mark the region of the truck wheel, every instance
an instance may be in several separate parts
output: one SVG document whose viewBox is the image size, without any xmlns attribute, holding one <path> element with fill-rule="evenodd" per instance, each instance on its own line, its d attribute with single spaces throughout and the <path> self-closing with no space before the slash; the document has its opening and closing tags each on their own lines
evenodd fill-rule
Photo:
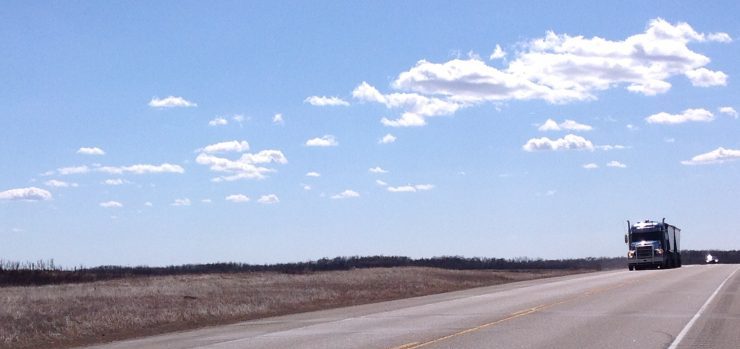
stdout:
<svg viewBox="0 0 740 349">
<path fill-rule="evenodd" d="M 681 255 L 679 252 L 678 257 L 678 267 L 682 267 L 682 264 Z"/>
<path fill-rule="evenodd" d="M 629 271 L 633 271 L 634 270 L 634 266 L 633 265 L 629 265 L 628 267 Z"/>
</svg>

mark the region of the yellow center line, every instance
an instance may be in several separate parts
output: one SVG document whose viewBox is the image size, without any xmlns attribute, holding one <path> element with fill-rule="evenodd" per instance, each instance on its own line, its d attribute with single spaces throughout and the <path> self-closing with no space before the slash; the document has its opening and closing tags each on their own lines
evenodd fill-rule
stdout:
<svg viewBox="0 0 740 349">
<path fill-rule="evenodd" d="M 511 313 L 509 316 L 498 320 L 470 328 L 422 343 L 415 342 L 406 344 L 392 349 L 416 349 L 444 341 L 449 339 L 467 334 L 500 324 L 504 322 L 528 315 L 539 312 L 545 309 L 564 304 L 599 293 L 620 288 L 644 279 L 645 277 L 626 282 L 624 282 L 611 287 L 603 287 L 591 289 L 578 295 L 555 302 L 536 306 Z"/>
</svg>

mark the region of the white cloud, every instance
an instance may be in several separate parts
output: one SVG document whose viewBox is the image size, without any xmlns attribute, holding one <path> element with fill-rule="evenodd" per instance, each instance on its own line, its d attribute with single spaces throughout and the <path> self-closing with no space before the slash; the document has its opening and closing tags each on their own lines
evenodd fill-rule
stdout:
<svg viewBox="0 0 740 349">
<path fill-rule="evenodd" d="M 388 183 L 387 183 L 383 181 L 378 179 L 378 180 L 375 181 L 378 186 L 388 186 Z"/>
<path fill-rule="evenodd" d="M 211 204 L 212 202 L 212 200 L 210 199 L 203 199 L 202 198 L 201 203 L 207 204 Z"/>
<path fill-rule="evenodd" d="M 250 153 L 241 154 L 239 159 L 233 160 L 217 156 L 203 152 L 197 155 L 196 160 L 198 164 L 209 166 L 211 171 L 227 173 L 228 175 L 216 177 L 212 180 L 216 182 L 227 181 L 232 181 L 242 179 L 261 179 L 265 178 L 267 173 L 274 172 L 275 170 L 260 165 L 272 163 L 287 164 L 287 159 L 280 150 L 264 150 L 254 154 Z"/>
<path fill-rule="evenodd" d="M 369 169 L 369 172 L 379 174 L 383 174 L 388 173 L 388 171 L 378 166 Z"/>
<path fill-rule="evenodd" d="M 678 124 L 691 121 L 694 122 L 709 122 L 714 120 L 714 116 L 710 111 L 703 109 L 687 109 L 679 114 L 671 114 L 664 112 L 657 113 L 649 116 L 645 119 L 647 123 L 654 124 Z"/>
<path fill-rule="evenodd" d="M 378 143 L 381 144 L 388 144 L 393 143 L 395 142 L 397 138 L 391 134 L 389 133 L 384 136 L 384 137 L 380 139 Z"/>
<path fill-rule="evenodd" d="M 170 96 L 161 99 L 156 97 L 152 98 L 148 104 L 150 107 L 159 108 L 185 107 L 197 107 L 197 104 L 187 100 L 181 97 Z"/>
<path fill-rule="evenodd" d="M 398 193 L 399 192 L 409 192 L 426 191 L 430 190 L 434 188 L 434 185 L 428 184 L 417 184 L 419 185 L 415 185 L 395 186 L 397 187 L 390 186 L 386 188 L 390 192 Z"/>
<path fill-rule="evenodd" d="M 274 194 L 269 194 L 267 195 L 263 195 L 259 198 L 257 202 L 263 204 L 275 204 L 280 202 L 279 198 Z"/>
<path fill-rule="evenodd" d="M 315 147 L 329 147 L 338 146 L 338 143 L 333 135 L 326 135 L 324 136 L 319 138 L 319 137 L 307 140 L 305 143 L 306 146 Z"/>
<path fill-rule="evenodd" d="M 66 167 L 57 169 L 57 174 L 61 175 L 84 174 L 89 172 L 91 170 L 90 169 L 87 165 L 84 165 L 80 166 Z"/>
<path fill-rule="evenodd" d="M 233 194 L 228 196 L 227 197 L 226 195 L 225 200 L 235 203 L 242 203 L 250 201 L 250 199 L 248 196 L 241 194 Z"/>
<path fill-rule="evenodd" d="M 117 186 L 122 185 L 129 182 L 125 180 L 119 178 L 117 179 L 106 179 L 103 183 L 106 185 L 113 186 Z"/>
<path fill-rule="evenodd" d="M 44 183 L 46 186 L 53 187 L 61 188 L 72 187 L 76 187 L 79 185 L 76 183 L 69 183 L 64 181 L 53 179 L 49 180 Z"/>
<path fill-rule="evenodd" d="M 553 196 L 558 192 L 555 190 L 548 190 L 547 192 L 546 190 L 545 196 Z"/>
<path fill-rule="evenodd" d="M 502 49 L 500 45 L 497 44 L 494 50 L 489 57 L 490 60 L 500 59 L 505 57 L 507 53 Z"/>
<path fill-rule="evenodd" d="M 127 166 L 114 167 L 106 166 L 98 168 L 97 171 L 110 174 L 122 174 L 126 173 L 139 174 L 176 173 L 181 174 L 185 172 L 181 166 L 167 163 L 164 163 L 159 165 L 145 164 L 138 164 Z"/>
<path fill-rule="evenodd" d="M 208 122 L 208 125 L 211 126 L 221 126 L 226 125 L 228 124 L 228 120 L 226 118 L 222 117 L 216 117 Z"/>
<path fill-rule="evenodd" d="M 148 201 L 143 204 L 148 207 L 152 207 L 153 205 L 154 204 Z"/>
<path fill-rule="evenodd" d="M 720 107 L 719 110 L 719 112 L 726 115 L 731 116 L 737 119 L 738 117 L 738 113 L 734 108 L 730 107 Z"/>
<path fill-rule="evenodd" d="M 314 106 L 349 106 L 349 103 L 337 97 L 316 96 L 312 96 L 305 99 L 304 102 L 310 104 Z"/>
<path fill-rule="evenodd" d="M 627 123 L 626 128 L 631 131 L 635 131 L 639 130 L 639 127 L 636 126 L 632 124 L 628 124 Z"/>
<path fill-rule="evenodd" d="M 276 113 L 273 117 L 272 122 L 273 124 L 278 125 L 284 125 L 285 122 L 284 121 L 283 115 L 280 113 Z"/>
<path fill-rule="evenodd" d="M 108 202 L 102 202 L 98 205 L 104 208 L 120 208 L 124 205 L 117 201 L 106 201 Z"/>
<path fill-rule="evenodd" d="M 719 33 L 711 33 L 706 36 L 707 40 L 710 41 L 718 42 L 723 43 L 729 43 L 733 41 L 731 37 L 727 33 L 721 32 L 717 32 Z"/>
<path fill-rule="evenodd" d="M 302 184 L 304 190 L 308 191 L 312 190 L 312 187 L 310 185 Z"/>
<path fill-rule="evenodd" d="M 422 126 L 426 125 L 426 117 L 445 115 L 450 115 L 463 106 L 463 103 L 425 96 L 415 93 L 395 93 L 384 95 L 380 93 L 377 89 L 366 82 L 363 82 L 354 89 L 352 94 L 354 98 L 362 101 L 379 103 L 384 105 L 390 109 L 402 109 L 403 112 L 400 118 L 393 120 L 386 118 L 382 118 L 381 123 L 386 126 L 393 127 L 403 127 Z"/>
<path fill-rule="evenodd" d="M 331 196 L 332 199 L 341 199 L 356 198 L 361 196 L 358 192 L 351 190 L 348 189 L 338 194 Z"/>
<path fill-rule="evenodd" d="M 549 119 L 539 127 L 538 130 L 543 131 L 559 131 L 563 130 L 574 131 L 578 132 L 581 131 L 590 131 L 593 129 L 592 126 L 581 124 L 575 121 L 571 120 L 566 120 L 559 124 L 553 119 Z"/>
<path fill-rule="evenodd" d="M 631 92 L 650 96 L 667 92 L 671 87 L 670 79 L 675 76 L 687 76 L 695 86 L 712 86 L 726 84 L 726 74 L 705 68 L 710 62 L 710 58 L 689 48 L 689 44 L 708 41 L 727 42 L 731 39 L 726 33 L 705 34 L 696 31 L 687 23 L 671 23 L 658 18 L 650 21 L 644 31 L 619 40 L 547 32 L 545 36 L 524 42 L 503 69 L 495 68 L 475 57 L 438 63 L 421 60 L 408 70 L 400 73 L 392 83 L 392 87 L 405 93 L 383 94 L 364 82 L 353 91 L 353 98 L 385 104 L 389 108 L 403 108 L 402 115 L 394 120 L 385 118 L 381 121 L 388 126 L 424 126 L 427 116 L 450 115 L 462 107 L 484 102 L 497 102 L 513 100 L 543 100 L 554 104 L 596 99 L 598 92 L 621 87 Z M 390 96 L 402 97 L 407 103 L 402 104 L 391 100 Z M 504 53 L 496 54 L 495 49 L 492 58 Z"/>
<path fill-rule="evenodd" d="M 306 176 L 309 177 L 320 177 L 321 175 L 320 173 L 312 171 L 313 172 L 310 172 L 306 173 Z"/>
<path fill-rule="evenodd" d="M 730 149 L 720 147 L 716 149 L 707 153 L 701 154 L 695 156 L 690 160 L 686 160 L 681 162 L 682 164 L 687 165 L 719 164 L 740 159 L 740 150 Z"/>
<path fill-rule="evenodd" d="M 624 164 L 618 161 L 613 160 L 613 161 L 608 162 L 606 165 L 607 167 L 618 168 L 624 168 L 628 167 Z"/>
<path fill-rule="evenodd" d="M 242 152 L 249 151 L 250 147 L 247 141 L 238 141 L 235 140 L 231 141 L 227 141 L 209 145 L 198 150 L 208 154 L 212 154 L 230 152 Z"/>
<path fill-rule="evenodd" d="M 191 200 L 188 198 L 176 198 L 171 205 L 172 206 L 191 206 Z"/>
<path fill-rule="evenodd" d="M 569 134 L 562 138 L 553 140 L 547 137 L 537 138 L 533 138 L 527 141 L 527 142 L 522 148 L 526 151 L 533 152 L 531 151 L 550 150 L 556 151 L 561 150 L 593 150 L 594 148 L 592 142 L 582 137 L 571 134 Z"/>
<path fill-rule="evenodd" d="M 664 138 L 664 142 L 667 143 L 673 143 L 675 142 L 675 138 Z"/>
<path fill-rule="evenodd" d="M 597 164 L 593 163 L 588 163 L 581 166 L 585 169 L 596 169 L 600 167 Z"/>
<path fill-rule="evenodd" d="M 626 146 L 620 145 L 598 145 L 594 147 L 597 149 L 606 151 L 617 150 L 622 150 L 627 148 Z"/>
<path fill-rule="evenodd" d="M 101 148 L 95 147 L 82 147 L 77 150 L 78 155 L 79 154 L 90 155 L 104 155 L 105 153 Z"/>
<path fill-rule="evenodd" d="M 688 71 L 684 74 L 689 78 L 693 86 L 705 87 L 718 86 L 725 86 L 727 83 L 727 75 L 720 71 L 712 71 L 705 68 L 699 68 L 699 69 Z"/>
<path fill-rule="evenodd" d="M 27 187 L 25 188 L 15 188 L 0 192 L 0 200 L 19 201 L 37 201 L 50 200 L 52 199 L 52 195 L 49 191 L 35 187 Z"/>
</svg>

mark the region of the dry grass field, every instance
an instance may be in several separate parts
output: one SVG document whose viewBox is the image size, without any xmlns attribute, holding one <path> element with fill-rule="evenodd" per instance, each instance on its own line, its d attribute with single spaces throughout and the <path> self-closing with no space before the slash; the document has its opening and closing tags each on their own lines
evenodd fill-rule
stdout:
<svg viewBox="0 0 740 349">
<path fill-rule="evenodd" d="M 380 268 L 294 274 L 268 273 L 245 273 L 141 277 L 77 284 L 0 288 L 0 348 L 68 347 L 239 321 L 271 316 L 439 293 L 467 288 L 576 273 L 570 270 L 530 271 L 462 271 L 412 267 Z"/>
</svg>

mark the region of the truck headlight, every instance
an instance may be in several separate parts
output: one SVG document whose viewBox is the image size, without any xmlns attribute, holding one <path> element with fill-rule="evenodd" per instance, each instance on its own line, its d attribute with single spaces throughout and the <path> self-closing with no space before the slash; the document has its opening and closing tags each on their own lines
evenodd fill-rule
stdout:
<svg viewBox="0 0 740 349">
<path fill-rule="evenodd" d="M 629 258 L 634 258 L 635 255 L 635 251 L 633 250 L 629 250 L 627 256 Z"/>
<path fill-rule="evenodd" d="M 664 251 L 662 250 L 664 249 L 657 248 L 659 249 L 655 249 L 656 256 L 657 255 L 662 255 Z"/>
</svg>

